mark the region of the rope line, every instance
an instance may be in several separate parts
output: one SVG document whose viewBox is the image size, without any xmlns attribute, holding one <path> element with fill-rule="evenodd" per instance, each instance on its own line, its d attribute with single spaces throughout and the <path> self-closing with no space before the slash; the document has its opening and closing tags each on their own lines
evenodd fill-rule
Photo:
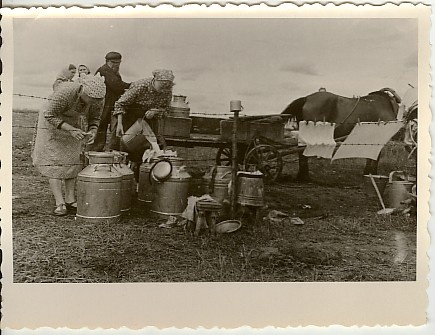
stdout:
<svg viewBox="0 0 435 335">
<path fill-rule="evenodd" d="M 234 114 L 232 113 L 208 113 L 190 112 L 191 115 L 196 115 L 217 116 L 234 116 Z M 24 94 L 18 93 L 13 93 L 14 96 L 31 98 L 36 99 L 48 100 L 49 101 L 54 100 L 50 98 L 37 96 Z M 128 107 L 128 110 L 144 110 L 144 108 L 138 107 Z M 25 111 L 21 111 L 20 113 L 37 113 L 37 111 L 34 111 L 29 110 Z M 238 114 L 241 116 L 248 116 L 245 114 Z M 113 111 L 113 110 L 114 109 L 110 110 Z"/>
</svg>

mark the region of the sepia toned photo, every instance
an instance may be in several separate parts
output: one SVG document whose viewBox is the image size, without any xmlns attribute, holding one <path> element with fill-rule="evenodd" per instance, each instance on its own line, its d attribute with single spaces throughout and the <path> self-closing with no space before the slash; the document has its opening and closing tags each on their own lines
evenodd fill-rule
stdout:
<svg viewBox="0 0 435 335">
<path fill-rule="evenodd" d="M 81 288 L 103 288 L 97 284 L 114 284 L 124 294 L 150 294 L 158 284 L 157 296 L 181 292 L 211 287 L 202 299 L 228 284 L 244 296 L 264 292 L 269 299 L 283 291 L 283 297 L 295 291 L 327 291 L 330 297 L 342 287 L 350 293 L 354 284 L 366 290 L 381 290 L 375 297 L 381 301 L 384 284 L 399 289 L 410 286 L 406 298 L 417 299 L 415 323 L 424 323 L 428 204 L 429 104 L 428 85 L 427 20 L 426 6 L 395 7 L 392 15 L 384 15 L 381 9 L 327 14 L 322 11 L 300 15 L 300 9 L 289 15 L 237 15 L 237 11 L 211 17 L 209 12 L 171 12 L 167 15 L 132 15 L 111 10 L 93 15 L 89 12 L 33 16 L 28 13 L 8 18 L 13 35 L 11 51 L 10 111 L 4 103 L 1 116 L 10 120 L 11 185 L 10 262 L 9 284 L 18 289 L 67 287 L 70 295 L 86 296 Z M 302 313 L 296 324 L 356 324 L 356 315 L 341 323 L 331 316 L 317 323 Z M 392 310 L 391 317 L 375 319 L 377 324 L 413 323 Z M 135 284 L 124 291 L 122 284 Z"/>
</svg>

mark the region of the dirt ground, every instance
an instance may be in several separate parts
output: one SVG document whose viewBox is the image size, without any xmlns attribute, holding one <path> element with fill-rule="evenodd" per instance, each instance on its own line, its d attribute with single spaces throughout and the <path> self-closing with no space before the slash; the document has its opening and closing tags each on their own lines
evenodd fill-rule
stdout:
<svg viewBox="0 0 435 335">
<path fill-rule="evenodd" d="M 74 216 L 56 217 L 49 214 L 55 204 L 48 187 L 48 181 L 32 167 L 30 156 L 35 113 L 15 112 L 13 116 L 13 230 L 14 282 L 177 282 L 216 281 L 246 282 L 377 281 L 412 281 L 416 279 L 416 239 L 417 221 L 415 217 L 402 215 L 380 216 L 375 213 L 381 207 L 375 196 L 368 197 L 363 191 L 363 160 L 343 160 L 332 163 L 319 159 L 311 159 L 312 183 L 300 185 L 292 180 L 298 168 L 294 157 L 287 157 L 282 179 L 265 187 L 266 207 L 261 210 L 262 222 L 256 224 L 245 218 L 242 228 L 233 233 L 211 238 L 205 234 L 195 238 L 178 226 L 169 229 L 158 226 L 166 220 L 152 214 L 143 203 L 134 202 L 130 213 L 119 223 L 92 223 L 76 221 Z M 386 147 L 380 166 L 380 173 L 401 169 L 412 169 L 400 144 L 394 143 Z M 180 157 L 193 160 L 196 168 L 205 169 L 213 163 L 216 151 L 202 148 L 178 149 Z M 303 224 L 296 225 L 288 218 L 280 219 L 268 218 L 274 210 L 302 219 Z"/>
</svg>

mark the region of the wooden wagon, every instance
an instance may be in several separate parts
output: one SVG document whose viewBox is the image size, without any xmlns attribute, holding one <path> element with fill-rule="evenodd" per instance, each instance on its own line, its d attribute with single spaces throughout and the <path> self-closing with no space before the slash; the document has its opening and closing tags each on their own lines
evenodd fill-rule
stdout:
<svg viewBox="0 0 435 335">
<path fill-rule="evenodd" d="M 284 124 L 289 116 L 283 115 L 263 115 L 251 117 L 241 117 L 237 125 L 237 162 L 242 169 L 249 171 L 257 169 L 262 172 L 267 180 L 274 180 L 280 176 L 283 166 L 283 157 L 289 155 L 298 153 L 301 149 L 294 138 L 286 138 L 284 135 Z M 158 136 L 165 146 L 191 147 L 209 147 L 218 149 L 215 160 L 217 165 L 232 165 L 232 142 L 231 133 L 233 125 L 232 119 L 213 118 L 201 117 L 191 117 L 192 120 L 189 132 L 183 136 L 174 136 L 176 131 L 171 132 L 171 130 L 161 131 Z"/>
</svg>

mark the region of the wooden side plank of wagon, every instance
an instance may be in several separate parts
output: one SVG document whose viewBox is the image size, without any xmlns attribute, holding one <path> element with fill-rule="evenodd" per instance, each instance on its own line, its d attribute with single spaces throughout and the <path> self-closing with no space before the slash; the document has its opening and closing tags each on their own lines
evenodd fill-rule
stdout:
<svg viewBox="0 0 435 335">
<path fill-rule="evenodd" d="M 202 134 L 192 133 L 189 138 L 183 138 L 171 137 L 165 136 L 164 138 L 167 145 L 169 146 L 190 147 L 190 148 L 195 147 L 204 147 L 223 148 L 228 147 L 232 144 L 230 140 L 225 140 L 221 139 L 220 135 Z"/>
</svg>

